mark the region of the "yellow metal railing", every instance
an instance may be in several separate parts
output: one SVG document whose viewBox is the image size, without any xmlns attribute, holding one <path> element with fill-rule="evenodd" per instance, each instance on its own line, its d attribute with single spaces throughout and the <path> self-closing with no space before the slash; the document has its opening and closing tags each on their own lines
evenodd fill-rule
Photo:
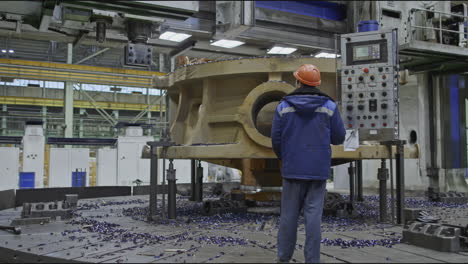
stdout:
<svg viewBox="0 0 468 264">
<path fill-rule="evenodd" d="M 62 99 L 58 99 L 27 97 L 0 96 L 0 104 L 23 105 L 46 106 L 59 107 L 63 107 L 64 103 Z M 102 102 L 98 101 L 94 103 L 104 109 L 120 110 L 124 110 L 141 111 L 145 110 L 149 106 L 146 104 L 129 103 L 109 102 Z M 74 108 L 95 108 L 90 101 L 74 100 Z M 156 105 L 153 105 L 150 111 L 160 111 L 160 104 Z M 165 111 L 164 105 L 162 105 L 161 110 Z"/>
<path fill-rule="evenodd" d="M 54 81 L 67 81 L 81 83 L 112 85 L 125 86 L 140 87 L 144 88 L 148 87 L 152 87 L 152 79 L 157 76 L 165 75 L 165 73 L 148 71 L 128 69 L 122 69 L 103 67 L 69 64 L 32 61 L 9 59 L 0 59 L 0 77 Z"/>
</svg>

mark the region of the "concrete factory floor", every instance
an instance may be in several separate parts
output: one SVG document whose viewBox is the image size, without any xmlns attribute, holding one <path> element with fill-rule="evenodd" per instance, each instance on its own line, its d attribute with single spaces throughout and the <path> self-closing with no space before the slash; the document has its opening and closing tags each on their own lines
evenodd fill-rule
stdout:
<svg viewBox="0 0 468 264">
<path fill-rule="evenodd" d="M 187 197 L 178 197 L 178 218 L 174 221 L 158 221 L 154 223 L 146 223 L 148 196 L 135 196 L 80 200 L 76 218 L 68 222 L 53 222 L 49 224 L 24 226 L 22 235 L 16 235 L 0 230 L 0 252 L 10 249 L 28 253 L 76 261 L 93 262 L 146 262 L 246 262 L 255 263 L 276 261 L 276 246 L 278 207 L 271 207 L 272 204 L 263 204 L 264 207 L 251 208 L 253 212 L 241 214 L 229 214 L 207 217 L 199 214 L 200 204 L 188 201 Z M 324 217 L 321 253 L 322 262 L 455 262 L 466 263 L 468 259 L 468 252 L 454 253 L 444 253 L 400 243 L 402 227 L 377 224 L 377 196 L 366 196 L 365 202 L 357 204 L 358 215 L 352 219 L 328 217 Z M 468 223 L 468 205 L 445 205 L 427 202 L 422 199 L 408 198 L 407 203 L 408 207 L 419 207 L 452 223 Z M 292 262 L 303 262 L 304 226 L 301 218 L 298 234 L 298 244 Z M 15 218 L 20 216 L 21 208 L 0 211 L 0 224 L 8 224 Z M 7 250 L 11 254 L 18 254 Z"/>
</svg>

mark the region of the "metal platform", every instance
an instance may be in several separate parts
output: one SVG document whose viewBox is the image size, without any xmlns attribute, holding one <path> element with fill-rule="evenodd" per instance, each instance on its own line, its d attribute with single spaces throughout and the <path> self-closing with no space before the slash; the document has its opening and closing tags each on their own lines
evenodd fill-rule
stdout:
<svg viewBox="0 0 468 264">
<path fill-rule="evenodd" d="M 178 197 L 178 219 L 173 221 L 161 220 L 151 223 L 145 221 L 147 212 L 148 200 L 147 196 L 135 196 L 131 197 L 117 197 L 80 200 L 78 214 L 71 222 L 53 222 L 49 224 L 22 226 L 22 235 L 16 235 L 0 230 L 0 262 L 87 262 L 111 262 L 115 263 L 130 262 L 150 263 L 165 262 L 238 262 L 260 263 L 276 261 L 276 243 L 278 215 L 279 208 L 267 203 L 261 207 L 244 214 L 227 214 L 220 216 L 202 216 L 199 212 L 200 203 L 190 202 L 187 197 Z M 455 262 L 466 263 L 468 252 L 454 253 L 445 253 L 400 243 L 402 227 L 397 226 L 377 224 L 377 196 L 365 196 L 365 202 L 356 204 L 359 215 L 352 219 L 327 217 L 323 218 L 321 256 L 322 262 L 388 262 Z M 451 223 L 468 223 L 468 205 L 449 206 L 410 198 L 406 201 L 409 207 L 419 207 L 441 217 Z M 304 262 L 303 249 L 305 237 L 304 221 L 301 217 L 298 232 L 298 242 L 292 262 Z M 0 224 L 9 224 L 11 220 L 20 216 L 21 208 L 0 211 Z"/>
</svg>

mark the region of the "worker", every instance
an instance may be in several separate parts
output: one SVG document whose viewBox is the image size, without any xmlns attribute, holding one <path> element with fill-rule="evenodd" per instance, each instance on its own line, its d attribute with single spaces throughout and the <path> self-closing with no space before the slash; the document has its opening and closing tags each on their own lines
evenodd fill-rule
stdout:
<svg viewBox="0 0 468 264">
<path fill-rule="evenodd" d="M 322 212 L 326 187 L 326 180 L 330 177 L 331 157 L 331 149 L 330 144 L 338 145 L 343 143 L 345 138 L 345 129 L 336 104 L 332 98 L 317 88 L 321 83 L 320 70 L 312 64 L 303 64 L 294 74 L 297 89 L 284 97 L 276 108 L 272 128 L 272 144 L 274 152 L 282 162 L 281 170 L 283 179 L 279 230 L 277 238 L 278 256 L 278 262 L 289 262 L 292 257 L 296 243 L 298 220 L 302 208 L 304 213 L 306 237 L 304 251 L 304 255 L 306 263 L 318 263 L 320 259 L 321 225 Z"/>
</svg>

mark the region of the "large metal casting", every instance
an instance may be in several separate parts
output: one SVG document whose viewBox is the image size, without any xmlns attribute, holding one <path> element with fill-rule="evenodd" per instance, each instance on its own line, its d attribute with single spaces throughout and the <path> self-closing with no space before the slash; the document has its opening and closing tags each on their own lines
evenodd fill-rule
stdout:
<svg viewBox="0 0 468 264">
<path fill-rule="evenodd" d="M 335 88 L 335 59 L 321 59 L 309 57 L 263 57 L 234 60 L 230 60 L 184 66 L 165 76 L 155 79 L 154 83 L 158 88 L 168 88 L 170 127 L 171 138 L 177 145 L 167 149 L 167 158 L 178 159 L 198 159 L 242 170 L 241 189 L 249 188 L 248 196 L 255 196 L 255 200 L 270 200 L 278 197 L 278 191 L 265 191 L 273 189 L 267 187 L 281 187 L 280 165 L 271 147 L 270 130 L 275 109 L 282 97 L 294 90 L 295 79 L 292 74 L 301 64 L 314 64 L 321 70 L 322 80 L 321 90 L 336 99 L 340 89 Z M 332 146 L 333 164 L 339 164 L 355 160 L 388 158 L 389 152 L 384 145 L 361 145 L 356 151 L 344 151 L 343 146 Z M 406 151 L 406 158 L 417 158 L 417 149 L 414 145 Z"/>
</svg>

